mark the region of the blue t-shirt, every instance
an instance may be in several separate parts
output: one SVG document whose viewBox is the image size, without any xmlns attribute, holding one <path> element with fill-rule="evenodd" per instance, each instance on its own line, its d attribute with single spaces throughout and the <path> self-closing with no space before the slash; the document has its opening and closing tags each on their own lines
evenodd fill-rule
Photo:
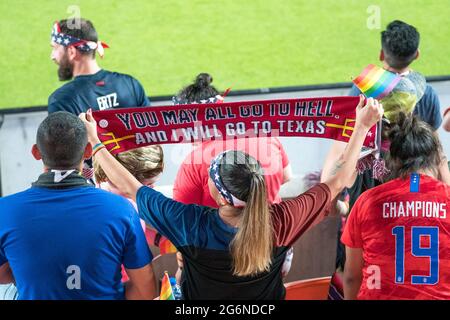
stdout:
<svg viewBox="0 0 450 320">
<path fill-rule="evenodd" d="M 427 83 L 426 88 L 423 96 L 417 103 L 412 113 L 416 115 L 421 119 L 429 124 L 436 130 L 438 129 L 442 122 L 442 117 L 440 111 L 440 104 L 438 96 L 434 89 Z M 353 85 L 348 95 L 351 96 L 357 96 L 362 92 L 354 85 Z"/>
<path fill-rule="evenodd" d="M 117 195 L 89 186 L 84 186 L 56 189 L 34 186 L 22 192 L 0 199 L 0 265 L 9 262 L 19 293 L 19 299 L 124 299 L 124 288 L 121 282 L 121 268 L 122 264 L 128 269 L 142 268 L 151 262 L 153 257 L 148 247 L 137 213 L 129 201 Z"/>
<path fill-rule="evenodd" d="M 101 70 L 92 75 L 84 75 L 78 76 L 55 91 L 48 99 L 48 112 L 51 113 L 58 111 L 66 111 L 77 115 L 91 108 L 95 111 L 116 108 L 149 106 L 150 102 L 141 84 L 134 78 L 128 75 Z"/>
</svg>

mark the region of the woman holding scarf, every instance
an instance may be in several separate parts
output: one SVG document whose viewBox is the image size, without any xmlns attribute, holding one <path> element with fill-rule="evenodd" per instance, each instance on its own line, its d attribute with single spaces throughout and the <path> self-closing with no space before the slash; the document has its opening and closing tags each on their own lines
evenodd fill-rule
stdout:
<svg viewBox="0 0 450 320">
<path fill-rule="evenodd" d="M 356 112 L 356 121 L 354 130 L 347 148 L 336 165 L 335 174 L 328 180 L 314 187 L 293 199 L 272 205 L 267 204 L 267 192 L 262 170 L 258 162 L 250 156 L 240 151 L 227 151 L 218 155 L 211 163 L 209 170 L 209 191 L 219 206 L 218 209 L 195 205 L 186 205 L 175 201 L 150 188 L 143 186 L 128 171 L 122 167 L 100 142 L 97 136 L 95 121 L 90 112 L 79 115 L 87 127 L 91 144 L 96 145 L 95 156 L 110 180 L 125 194 L 136 201 L 141 218 L 152 225 L 172 242 L 183 255 L 184 265 L 181 285 L 184 298 L 189 300 L 194 299 L 284 299 L 285 293 L 281 271 L 282 265 L 288 249 L 303 233 L 327 216 L 332 199 L 342 190 L 354 172 L 359 153 L 368 130 L 381 119 L 383 108 L 376 100 L 369 99 L 364 108 L 362 96 Z"/>
</svg>

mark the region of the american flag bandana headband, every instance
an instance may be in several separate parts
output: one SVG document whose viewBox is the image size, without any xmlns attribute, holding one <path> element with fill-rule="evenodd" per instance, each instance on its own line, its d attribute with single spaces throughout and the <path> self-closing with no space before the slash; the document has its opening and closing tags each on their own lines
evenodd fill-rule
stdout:
<svg viewBox="0 0 450 320">
<path fill-rule="evenodd" d="M 187 101 L 187 99 L 180 98 L 176 96 L 173 96 L 172 99 L 173 105 L 179 105 L 196 104 L 215 103 L 224 103 L 225 98 L 231 90 L 231 86 L 230 88 L 227 88 L 225 92 L 221 95 L 219 94 L 213 97 L 208 98 L 210 99 L 205 99 L 191 103 Z"/>
<path fill-rule="evenodd" d="M 188 102 L 187 99 L 178 98 L 177 96 L 173 96 L 172 99 L 173 105 L 179 105 L 196 104 L 215 103 L 222 103 L 224 102 L 224 98 L 220 95 L 215 95 L 217 96 L 211 97 L 211 98 L 198 101 L 191 103 Z"/>
<path fill-rule="evenodd" d="M 96 49 L 100 57 L 103 58 L 104 54 L 104 49 L 110 47 L 106 43 L 99 41 L 96 42 L 92 41 L 84 40 L 62 33 L 59 23 L 55 22 L 52 29 L 51 37 L 51 41 L 58 44 L 62 45 L 66 47 L 73 46 L 80 50 L 84 52 L 88 52 Z"/>
<path fill-rule="evenodd" d="M 230 204 L 235 207 L 244 207 L 247 203 L 241 200 L 240 200 L 234 196 L 228 191 L 224 185 L 219 173 L 220 171 L 220 164 L 223 158 L 228 151 L 224 151 L 211 161 L 211 165 L 209 171 L 209 175 L 219 192 L 225 199 Z"/>
</svg>

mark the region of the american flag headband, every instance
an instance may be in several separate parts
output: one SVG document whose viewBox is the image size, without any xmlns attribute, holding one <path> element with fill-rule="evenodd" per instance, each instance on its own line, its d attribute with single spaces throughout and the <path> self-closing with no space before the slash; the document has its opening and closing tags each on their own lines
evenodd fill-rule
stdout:
<svg viewBox="0 0 450 320">
<path fill-rule="evenodd" d="M 66 47 L 73 46 L 82 51 L 85 52 L 96 50 L 102 59 L 104 55 L 104 49 L 110 47 L 106 43 L 99 41 L 96 42 L 92 41 L 84 40 L 62 33 L 59 23 L 55 22 L 52 29 L 51 37 L 51 41 L 58 44 L 62 45 Z"/>
<path fill-rule="evenodd" d="M 173 96 L 172 99 L 173 104 L 176 105 L 198 104 L 215 103 L 223 103 L 224 98 L 220 95 L 215 95 L 217 96 L 211 97 L 211 98 L 198 101 L 191 103 L 189 103 L 187 99 L 178 98 L 177 96 Z"/>
<path fill-rule="evenodd" d="M 173 105 L 178 105 L 197 104 L 216 103 L 223 103 L 225 98 L 231 90 L 231 86 L 230 88 L 227 88 L 225 92 L 221 95 L 219 94 L 215 96 L 208 99 L 206 99 L 198 101 L 191 103 L 188 102 L 187 99 L 181 99 L 176 96 L 173 96 L 172 99 Z"/>
<path fill-rule="evenodd" d="M 228 191 L 224 185 L 220 175 L 220 170 L 221 162 L 227 151 L 225 151 L 217 156 L 211 161 L 211 165 L 209 171 L 209 175 L 219 192 L 226 200 L 230 204 L 235 207 L 244 207 L 247 203 L 237 198 Z"/>
</svg>

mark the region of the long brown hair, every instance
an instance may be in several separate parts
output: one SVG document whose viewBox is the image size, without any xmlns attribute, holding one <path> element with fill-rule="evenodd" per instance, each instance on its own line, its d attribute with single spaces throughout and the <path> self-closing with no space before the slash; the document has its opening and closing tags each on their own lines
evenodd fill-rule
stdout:
<svg viewBox="0 0 450 320">
<path fill-rule="evenodd" d="M 252 276 L 269 270 L 271 265 L 273 245 L 273 230 L 270 212 L 267 200 L 267 191 L 262 168 L 257 160 L 250 156 L 240 151 L 228 151 L 222 160 L 220 171 L 220 175 L 225 186 L 229 192 L 239 199 L 246 202 L 246 204 L 241 213 L 241 218 L 238 231 L 230 245 L 231 253 L 233 261 L 233 274 L 239 276 Z"/>
</svg>

